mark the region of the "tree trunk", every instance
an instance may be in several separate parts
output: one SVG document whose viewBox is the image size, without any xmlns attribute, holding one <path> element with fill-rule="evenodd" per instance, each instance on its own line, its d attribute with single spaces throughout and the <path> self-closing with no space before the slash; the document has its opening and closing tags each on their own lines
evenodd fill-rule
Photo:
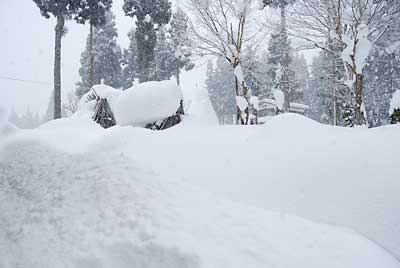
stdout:
<svg viewBox="0 0 400 268">
<path fill-rule="evenodd" d="M 363 85 L 364 75 L 362 74 L 356 74 L 355 91 L 355 124 L 358 125 L 364 125 L 366 122 L 363 109 L 362 110 L 363 102 Z"/>
<path fill-rule="evenodd" d="M 94 84 L 94 61 L 93 44 L 93 25 L 94 24 L 90 23 L 90 27 L 89 48 L 90 59 L 89 70 L 89 87 L 92 88 Z"/>
<path fill-rule="evenodd" d="M 239 124 L 244 124 L 243 119 L 242 121 L 241 111 L 237 103 L 236 104 L 237 111 L 236 116 L 236 124 L 241 125 Z M 239 83 L 237 78 L 235 75 L 235 91 L 236 95 L 234 96 L 239 96 Z M 235 97 L 235 102 L 236 102 L 236 98 Z"/>
<path fill-rule="evenodd" d="M 289 52 L 286 44 L 282 47 L 283 51 L 282 56 L 283 54 L 282 64 L 281 89 L 284 94 L 284 101 L 283 110 L 286 112 L 290 111 L 289 110 L 290 102 L 290 98 L 289 71 L 289 56 L 290 58 Z M 281 41 L 287 41 L 283 38 L 286 34 L 286 12 L 285 7 L 281 7 Z"/>
<path fill-rule="evenodd" d="M 57 23 L 55 29 L 55 47 L 54 70 L 54 119 L 58 119 L 62 117 L 61 110 L 61 40 L 62 38 L 65 21 L 64 17 L 61 15 L 57 17 Z"/>
<path fill-rule="evenodd" d="M 175 76 L 176 76 L 177 85 L 180 86 L 180 70 L 178 66 L 177 67 L 176 72 Z"/>
</svg>

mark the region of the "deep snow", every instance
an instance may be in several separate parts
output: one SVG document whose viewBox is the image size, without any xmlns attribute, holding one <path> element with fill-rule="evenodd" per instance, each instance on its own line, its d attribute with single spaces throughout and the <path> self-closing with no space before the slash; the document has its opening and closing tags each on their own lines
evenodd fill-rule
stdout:
<svg viewBox="0 0 400 268">
<path fill-rule="evenodd" d="M 227 127 L 196 125 L 191 119 L 168 131 L 154 132 L 145 129 L 119 126 L 104 130 L 92 122 L 89 117 L 80 116 L 49 122 L 36 130 L 19 131 L 0 140 L 0 267 L 239 267 L 400 267 L 399 263 L 385 250 L 356 233 L 360 232 L 397 254 L 399 246 L 398 183 L 399 168 L 395 165 L 396 141 L 400 128 L 395 126 L 373 130 L 331 128 L 296 115 L 284 115 L 273 118 L 265 126 Z M 293 215 L 323 221 L 331 225 L 318 224 Z M 356 232 L 343 227 L 332 227 L 337 224 L 353 228 Z"/>
</svg>

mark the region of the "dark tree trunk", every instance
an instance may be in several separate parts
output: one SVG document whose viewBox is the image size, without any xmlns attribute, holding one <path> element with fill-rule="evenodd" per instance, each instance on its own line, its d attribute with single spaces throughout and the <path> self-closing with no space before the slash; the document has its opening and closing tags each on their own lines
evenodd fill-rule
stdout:
<svg viewBox="0 0 400 268">
<path fill-rule="evenodd" d="M 366 122 L 364 112 L 362 108 L 363 102 L 363 82 L 364 78 L 363 74 L 356 74 L 355 91 L 355 121 L 356 125 L 364 125 Z"/>
<path fill-rule="evenodd" d="M 93 44 L 93 25 L 94 24 L 90 23 L 90 27 L 89 48 L 90 59 L 89 70 L 89 87 L 92 88 L 94 84 L 94 61 Z"/>
<path fill-rule="evenodd" d="M 176 72 L 175 76 L 176 76 L 177 85 L 180 86 L 180 70 L 178 66 L 177 67 Z"/>
<path fill-rule="evenodd" d="M 54 119 L 58 119 L 61 118 L 61 62 L 61 41 L 63 34 L 63 32 L 65 21 L 64 17 L 61 15 L 57 17 L 57 24 L 55 28 L 55 47 L 54 70 Z"/>
<path fill-rule="evenodd" d="M 290 94 L 289 73 L 289 56 L 290 58 L 288 47 L 287 48 L 285 43 L 284 46 L 280 49 L 283 49 L 282 57 L 283 55 L 282 64 L 282 69 L 281 88 L 284 94 L 284 102 L 283 109 L 286 113 L 287 112 L 289 111 L 290 101 Z M 285 7 L 281 7 L 281 41 L 287 42 L 285 38 L 287 29 L 286 26 L 286 11 Z"/>
<path fill-rule="evenodd" d="M 243 124 L 244 122 L 242 120 L 241 116 L 241 112 L 239 106 L 236 104 L 237 111 L 236 116 L 236 124 Z M 237 77 L 235 75 L 235 90 L 236 96 L 239 96 L 239 85 Z M 236 98 L 235 101 L 236 102 Z"/>
</svg>

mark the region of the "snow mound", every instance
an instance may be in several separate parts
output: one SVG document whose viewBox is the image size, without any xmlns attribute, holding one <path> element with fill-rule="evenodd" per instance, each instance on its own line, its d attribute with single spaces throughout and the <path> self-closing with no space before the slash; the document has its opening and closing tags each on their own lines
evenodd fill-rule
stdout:
<svg viewBox="0 0 400 268">
<path fill-rule="evenodd" d="M 79 104 L 79 111 L 82 115 L 88 112 L 92 113 L 94 110 L 96 103 L 96 101 L 94 93 L 101 98 L 106 98 L 112 110 L 116 109 L 115 108 L 115 102 L 117 98 L 118 98 L 122 91 L 106 85 L 94 85 L 93 88 L 94 90 L 95 91 L 91 90 L 84 95 L 82 97 Z"/>
<path fill-rule="evenodd" d="M 350 230 L 314 223 L 291 215 L 268 212 L 262 209 L 250 207 L 218 197 L 181 179 L 158 175 L 155 171 L 143 166 L 119 150 L 76 154 L 62 153 L 31 140 L 6 145 L 0 165 L 2 179 L 0 185 L 0 268 L 23 267 L 37 268 L 48 267 L 153 268 L 201 268 L 222 267 L 237 268 L 296 267 L 319 268 L 351 268 L 355 267 L 390 268 L 400 267 L 399 263 L 383 250 Z M 133 134 L 133 128 L 117 128 L 97 143 L 102 146 L 109 140 L 118 141 L 124 132 Z M 152 137 L 160 136 L 153 133 Z"/>
<path fill-rule="evenodd" d="M 117 123 L 122 126 L 132 125 L 133 126 L 144 126 L 149 123 L 164 119 L 175 114 L 179 107 L 182 97 L 182 93 L 180 87 L 176 85 L 176 83 L 172 81 L 163 81 L 159 82 L 148 82 L 137 85 L 122 92 L 115 102 L 114 107 L 114 113 Z"/>
<path fill-rule="evenodd" d="M 389 114 L 391 115 L 393 114 L 395 109 L 399 109 L 400 107 L 400 90 L 398 90 L 393 94 L 390 104 Z"/>
</svg>

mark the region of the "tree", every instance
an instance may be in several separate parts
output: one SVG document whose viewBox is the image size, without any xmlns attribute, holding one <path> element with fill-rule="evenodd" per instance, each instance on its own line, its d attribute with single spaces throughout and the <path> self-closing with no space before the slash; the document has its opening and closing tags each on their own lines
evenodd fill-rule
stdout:
<svg viewBox="0 0 400 268">
<path fill-rule="evenodd" d="M 154 76 L 154 64 L 155 56 L 154 51 L 157 41 L 155 25 L 161 26 L 169 23 L 171 16 L 171 3 L 167 0 L 155 0 L 151 1 L 145 0 L 124 0 L 123 10 L 127 16 L 134 17 L 136 18 L 136 27 L 135 36 L 138 50 L 137 61 L 137 72 L 140 83 L 153 80 Z"/>
<path fill-rule="evenodd" d="M 250 93 L 246 84 L 241 63 L 242 57 L 242 48 L 246 40 L 244 37 L 247 20 L 249 16 L 251 4 L 251 0 L 245 0 L 233 3 L 232 1 L 222 0 L 211 1 L 205 0 L 190 0 L 194 22 L 190 21 L 191 30 L 196 39 L 197 47 L 201 52 L 223 57 L 230 65 L 234 74 L 234 81 L 237 106 L 237 113 L 236 120 L 238 124 L 250 124 L 251 112 Z"/>
<path fill-rule="evenodd" d="M 367 113 L 369 126 L 374 127 L 390 123 L 389 112 L 390 100 L 394 92 L 398 89 L 400 89 L 400 43 L 396 41 L 400 39 L 400 24 L 391 25 L 380 40 L 372 50 L 368 60 L 365 72 L 365 106 Z"/>
<path fill-rule="evenodd" d="M 218 118 L 220 124 L 233 124 L 236 112 L 236 108 L 234 86 L 234 75 L 232 72 L 231 67 L 224 58 L 218 57 L 215 63 L 210 60 L 207 66 L 207 78 L 205 82 L 206 87 L 211 103 Z"/>
<path fill-rule="evenodd" d="M 81 97 L 90 90 L 93 84 L 100 84 L 102 81 L 106 84 L 115 88 L 119 88 L 123 86 L 121 65 L 122 61 L 122 53 L 117 41 L 118 36 L 115 21 L 115 17 L 111 11 L 108 11 L 105 15 L 105 22 L 103 25 L 99 25 L 93 28 L 92 33 L 88 36 L 86 49 L 81 56 L 81 65 L 79 72 L 82 79 L 81 81 L 77 83 L 76 96 Z M 91 47 L 93 43 L 95 45 Z M 92 71 L 90 69 L 94 67 Z"/>
<path fill-rule="evenodd" d="M 176 59 L 173 46 L 172 40 L 170 34 L 163 25 L 158 30 L 156 35 L 157 37 L 157 43 L 155 47 L 155 52 L 154 67 L 155 67 L 153 79 L 157 81 L 169 80 L 175 73 L 175 61 Z"/>
<path fill-rule="evenodd" d="M 137 76 L 137 58 L 138 50 L 135 35 L 135 30 L 134 28 L 128 33 L 128 37 L 130 41 L 128 49 L 124 49 L 123 56 L 122 67 L 123 89 L 126 89 L 132 87 Z"/>
<path fill-rule="evenodd" d="M 345 76 L 342 80 L 342 84 L 346 86 L 349 92 L 347 95 L 355 98 L 348 103 L 354 103 L 354 107 L 355 125 L 361 125 L 365 124 L 366 120 L 363 107 L 364 103 L 365 71 L 367 59 L 372 49 L 381 38 L 391 25 L 398 23 L 399 17 L 399 5 L 392 0 L 298 0 L 299 4 L 293 13 L 298 17 L 295 24 L 304 30 L 297 35 L 315 46 L 333 54 L 344 62 Z"/>
<path fill-rule="evenodd" d="M 56 18 L 57 22 L 55 29 L 55 36 L 54 71 L 54 119 L 61 118 L 61 40 L 66 31 L 65 27 L 64 29 L 65 20 L 73 16 L 76 16 L 78 11 L 81 7 L 81 1 L 61 0 L 33 0 L 39 8 L 41 13 L 44 17 L 48 19 L 52 15 Z"/>
<path fill-rule="evenodd" d="M 89 21 L 90 26 L 89 41 L 89 56 L 90 60 L 89 69 L 89 87 L 92 87 L 94 84 L 95 69 L 94 64 L 95 64 L 93 48 L 94 47 L 93 32 L 94 28 L 105 24 L 107 20 L 106 14 L 110 9 L 112 4 L 112 0 L 87 0 L 82 2 L 77 18 L 76 17 L 77 22 L 82 23 Z"/>
<path fill-rule="evenodd" d="M 263 0 L 260 8 L 267 6 L 280 9 L 280 25 L 279 30 L 276 34 L 272 35 L 270 43 L 270 48 L 276 50 L 270 53 L 274 55 L 275 59 L 271 59 L 272 63 L 278 65 L 280 77 L 275 77 L 276 80 L 279 80 L 279 85 L 280 89 L 284 94 L 285 98 L 285 102 L 283 107 L 284 111 L 288 111 L 289 107 L 291 91 L 290 86 L 290 76 L 294 74 L 292 74 L 289 69 L 289 65 L 291 61 L 290 54 L 290 42 L 288 38 L 288 34 L 286 16 L 286 9 L 288 5 L 293 4 L 295 0 Z"/>
<path fill-rule="evenodd" d="M 194 68 L 194 64 L 191 59 L 192 53 L 190 46 L 190 42 L 188 34 L 188 18 L 186 14 L 178 7 L 173 16 L 171 23 L 171 38 L 173 43 L 174 59 L 174 74 L 176 78 L 177 84 L 180 85 L 180 77 L 181 69 L 190 70 Z"/>
</svg>

